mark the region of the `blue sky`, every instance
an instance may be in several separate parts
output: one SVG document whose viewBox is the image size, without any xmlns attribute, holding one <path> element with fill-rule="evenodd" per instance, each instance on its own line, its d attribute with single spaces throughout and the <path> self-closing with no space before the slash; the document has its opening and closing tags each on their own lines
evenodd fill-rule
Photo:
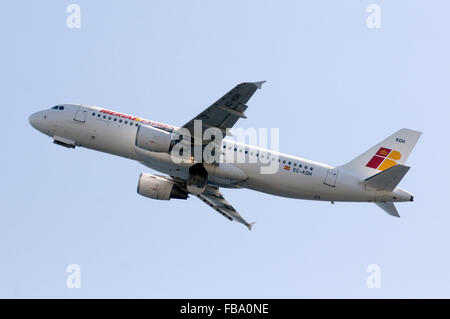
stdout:
<svg viewBox="0 0 450 319">
<path fill-rule="evenodd" d="M 2 125 L 3 142 L 0 229 L 0 297 L 39 297 L 84 298 L 101 297 L 200 298 L 205 297 L 330 298 L 450 297 L 449 214 L 448 127 L 450 92 L 449 1 L 205 1 L 3 1 L 0 21 L 1 49 Z M 415 202 L 398 204 L 401 219 L 392 218 L 372 204 L 326 203 L 279 198 L 247 190 L 224 190 L 225 195 L 247 220 L 258 222 L 251 232 L 238 223 L 231 223 L 198 200 L 159 202 L 136 195 L 138 174 L 151 171 L 136 162 L 80 148 L 69 150 L 55 145 L 27 123 L 30 113 L 61 103 L 81 103 L 100 106 L 175 125 L 182 125 L 241 81 L 268 81 L 249 103 L 248 118 L 237 123 L 242 127 L 279 127 L 282 152 L 335 165 L 346 162 L 404 126 L 424 132 L 407 164 L 413 166 L 400 185 L 415 195 Z M 66 7 L 73 2 L 81 6 L 81 29 L 66 28 Z M 381 7 L 381 29 L 368 29 L 366 7 L 373 2 Z M 78 264 L 81 268 L 81 289 L 66 288 L 67 265 Z M 381 289 L 367 289 L 367 265 L 378 264 L 381 270 Z"/>
</svg>

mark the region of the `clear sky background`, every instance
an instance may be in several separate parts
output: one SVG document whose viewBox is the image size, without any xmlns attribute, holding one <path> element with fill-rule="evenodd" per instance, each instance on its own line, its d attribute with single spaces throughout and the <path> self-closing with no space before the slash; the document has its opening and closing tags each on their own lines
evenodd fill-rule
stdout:
<svg viewBox="0 0 450 319">
<path fill-rule="evenodd" d="M 389 298 L 394 297 L 450 297 L 450 269 L 449 150 L 450 52 L 450 2 L 446 1 L 54 1 L 2 1 L 0 23 L 2 170 L 0 228 L 0 297 L 140 297 L 161 298 L 272 297 L 276 298 L 329 297 Z M 152 171 L 133 161 L 81 148 L 70 150 L 55 145 L 27 123 L 30 113 L 62 103 L 81 103 L 100 106 L 175 125 L 182 125 L 238 83 L 259 80 L 269 81 L 249 100 L 248 119 L 237 122 L 240 127 L 280 127 L 280 151 L 337 166 L 348 161 L 404 126 L 424 133 L 406 164 L 413 166 L 400 185 L 415 195 L 415 203 L 399 203 L 400 220 L 389 216 L 373 204 L 313 202 L 275 197 L 248 190 L 223 190 L 227 198 L 248 221 L 257 221 L 251 233 L 239 223 L 231 223 L 194 197 L 186 201 L 155 201 L 140 196 L 135 192 L 139 173 Z M 81 29 L 68 29 L 66 7 L 72 2 L 81 6 Z M 381 29 L 368 29 L 366 8 L 371 2 L 381 6 Z M 66 288 L 67 265 L 78 264 L 81 268 L 81 289 Z M 367 266 L 375 263 L 381 268 L 381 289 L 367 289 Z"/>
</svg>

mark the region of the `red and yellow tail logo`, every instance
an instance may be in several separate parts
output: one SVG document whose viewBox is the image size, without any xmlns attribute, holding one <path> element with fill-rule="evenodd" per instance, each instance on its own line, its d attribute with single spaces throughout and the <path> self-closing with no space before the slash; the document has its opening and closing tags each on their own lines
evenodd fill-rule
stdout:
<svg viewBox="0 0 450 319">
<path fill-rule="evenodd" d="M 401 157 L 402 156 L 400 152 L 386 148 L 381 147 L 375 155 L 371 159 L 366 165 L 366 167 L 368 167 L 382 171 L 383 171 L 397 164 L 397 162 Z"/>
</svg>

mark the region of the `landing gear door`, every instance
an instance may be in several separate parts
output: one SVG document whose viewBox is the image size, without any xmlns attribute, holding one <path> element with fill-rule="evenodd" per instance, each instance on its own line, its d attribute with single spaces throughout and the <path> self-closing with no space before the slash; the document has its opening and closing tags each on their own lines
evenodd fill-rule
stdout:
<svg viewBox="0 0 450 319">
<path fill-rule="evenodd" d="M 82 106 L 79 106 L 75 114 L 74 119 L 75 121 L 82 122 L 84 123 L 86 119 L 87 111 L 87 109 Z"/>
<path fill-rule="evenodd" d="M 338 169 L 336 168 L 332 168 L 327 171 L 327 174 L 324 183 L 325 184 L 332 187 L 335 187 L 338 174 Z"/>
</svg>

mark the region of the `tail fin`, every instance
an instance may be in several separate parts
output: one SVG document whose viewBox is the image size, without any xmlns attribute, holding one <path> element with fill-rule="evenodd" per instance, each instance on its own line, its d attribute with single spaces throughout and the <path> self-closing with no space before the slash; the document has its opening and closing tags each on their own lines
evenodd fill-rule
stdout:
<svg viewBox="0 0 450 319">
<path fill-rule="evenodd" d="M 350 171 L 361 179 L 365 179 L 398 164 L 405 164 L 406 161 L 422 133 L 414 130 L 403 128 L 398 131 L 356 158 L 346 164 L 339 167 L 349 171 Z"/>
</svg>

